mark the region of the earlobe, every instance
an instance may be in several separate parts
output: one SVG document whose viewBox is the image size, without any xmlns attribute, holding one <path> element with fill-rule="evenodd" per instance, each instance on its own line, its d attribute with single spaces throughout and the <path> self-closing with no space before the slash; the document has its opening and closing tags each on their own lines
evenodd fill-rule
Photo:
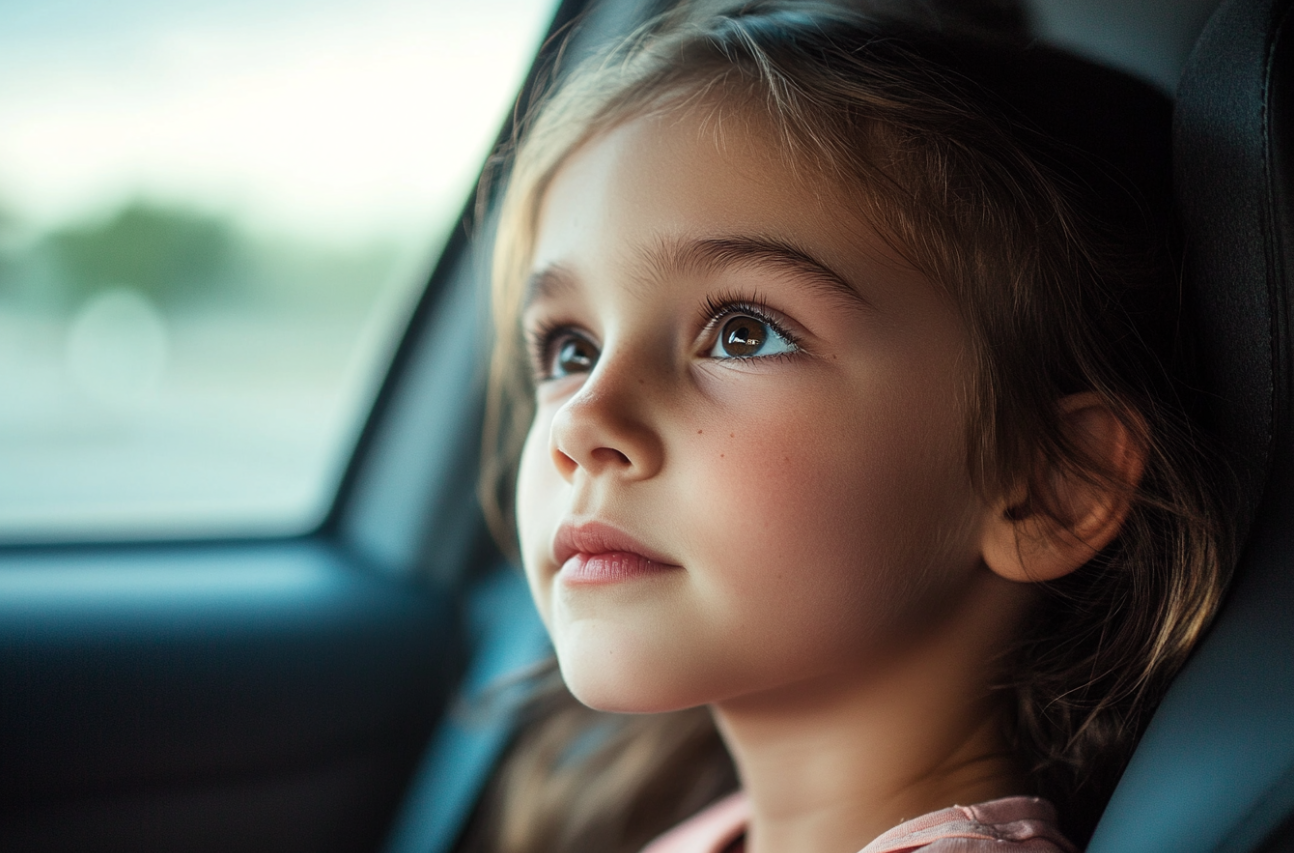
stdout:
<svg viewBox="0 0 1294 853">
<path fill-rule="evenodd" d="M 1127 515 L 1144 468 L 1146 452 L 1144 440 L 1095 393 L 1086 392 L 1065 397 L 1058 406 L 1069 440 L 1086 458 L 1066 464 L 1053 460 L 1040 460 L 1039 469 L 990 508 L 983 532 L 982 555 L 987 566 L 1002 578 L 1022 582 L 1050 581 L 1064 576 L 1083 566 L 1117 535 Z"/>
</svg>

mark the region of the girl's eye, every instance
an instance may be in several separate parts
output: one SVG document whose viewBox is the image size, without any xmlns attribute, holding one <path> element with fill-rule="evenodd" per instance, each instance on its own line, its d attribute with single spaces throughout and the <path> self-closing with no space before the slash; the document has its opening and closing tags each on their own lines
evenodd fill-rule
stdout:
<svg viewBox="0 0 1294 853">
<path fill-rule="evenodd" d="M 544 378 L 551 379 L 561 378 L 573 374 L 590 372 L 596 363 L 599 354 L 597 348 L 585 338 L 571 333 L 566 333 L 556 338 L 548 348 L 549 357 L 545 366 Z"/>
<path fill-rule="evenodd" d="M 722 322 L 717 339 L 708 355 L 712 358 L 722 359 L 735 358 L 739 359 L 772 356 L 796 351 L 798 347 L 787 337 L 766 320 L 747 314 L 734 314 Z"/>
</svg>

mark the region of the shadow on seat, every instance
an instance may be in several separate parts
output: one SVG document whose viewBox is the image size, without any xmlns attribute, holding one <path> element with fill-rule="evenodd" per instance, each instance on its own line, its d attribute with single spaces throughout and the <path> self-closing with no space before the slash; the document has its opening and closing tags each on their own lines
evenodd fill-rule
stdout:
<svg viewBox="0 0 1294 853">
<path fill-rule="evenodd" d="M 1234 506 L 1241 542 L 1236 579 L 1217 623 L 1170 691 L 1143 738 L 1088 848 L 1089 853 L 1268 853 L 1294 850 L 1294 435 L 1291 431 L 1294 367 L 1290 306 L 1294 255 L 1294 0 L 1232 0 L 1219 8 L 1198 43 L 1179 86 L 1175 120 L 1176 191 L 1186 240 L 1186 288 L 1200 322 L 1201 361 L 1215 426 L 1234 463 L 1241 490 Z"/>
</svg>

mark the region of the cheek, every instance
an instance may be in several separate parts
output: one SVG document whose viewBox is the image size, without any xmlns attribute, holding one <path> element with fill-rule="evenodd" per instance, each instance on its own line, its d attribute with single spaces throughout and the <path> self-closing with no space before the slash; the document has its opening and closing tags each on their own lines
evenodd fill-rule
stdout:
<svg viewBox="0 0 1294 853">
<path fill-rule="evenodd" d="M 777 414 L 731 419 L 716 427 L 719 437 L 703 449 L 691 470 L 695 485 L 689 492 L 701 499 L 698 511 L 714 521 L 715 531 L 729 530 L 761 540 L 785 557 L 796 555 L 777 543 L 813 544 L 814 551 L 838 546 L 847 549 L 861 538 L 872 548 L 929 522 L 934 499 L 940 512 L 965 494 L 948 495 L 948 489 L 966 478 L 957 446 L 926 423 L 867 407 L 861 411 L 839 412 L 815 403 L 812 393 L 800 405 L 785 405 Z M 769 413 L 773 408 L 754 405 L 754 409 Z"/>
<path fill-rule="evenodd" d="M 971 507 L 974 501 L 961 453 L 961 419 L 955 411 L 931 417 L 930 406 L 903 406 L 911 395 L 872 395 L 868 405 L 848 407 L 820 403 L 833 398 L 808 388 L 788 400 L 784 393 L 764 405 L 756 399 L 747 411 L 758 414 L 716 421 L 714 440 L 695 443 L 682 517 L 707 520 L 692 532 L 692 545 L 714 571 L 698 580 L 712 585 L 713 599 L 726 602 L 728 629 L 741 632 L 758 625 L 770 646 L 757 639 L 752 649 L 766 664 L 780 659 L 791 670 L 808 660 L 834 665 L 842 654 L 857 658 L 882 635 L 892 635 L 933 613 L 932 597 L 949 587 L 939 577 L 974 563 Z"/>
<path fill-rule="evenodd" d="M 551 517 L 559 504 L 553 499 L 562 482 L 549 457 L 549 437 L 551 417 L 540 411 L 527 437 L 520 460 L 516 492 L 516 512 L 520 552 L 527 580 L 541 617 L 551 627 L 551 590 L 548 552 L 552 533 L 559 521 Z"/>
</svg>

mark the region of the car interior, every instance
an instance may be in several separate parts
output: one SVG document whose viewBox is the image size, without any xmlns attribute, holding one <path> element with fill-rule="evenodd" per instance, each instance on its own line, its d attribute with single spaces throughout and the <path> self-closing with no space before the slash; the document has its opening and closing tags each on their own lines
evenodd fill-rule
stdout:
<svg viewBox="0 0 1294 853">
<path fill-rule="evenodd" d="M 468 198 L 419 295 L 395 326 L 372 399 L 320 519 L 301 531 L 186 535 L 14 534 L 0 544 L 0 851 L 251 851 L 451 853 L 496 762 L 511 739 L 522 691 L 514 677 L 548 658 L 549 645 L 519 574 L 492 542 L 476 497 L 488 338 L 487 280 L 493 194 L 489 186 Z M 1223 611 L 1155 714 L 1087 849 L 1092 853 L 1277 853 L 1294 850 L 1294 264 L 1294 0 L 1034 0 L 1024 6 L 1035 37 L 1138 75 L 1175 95 L 1175 187 L 1186 250 L 1183 293 L 1196 319 L 1212 423 L 1236 468 L 1240 560 Z M 561 0 L 521 91 L 528 94 L 558 69 L 669 6 L 653 0 Z M 497 138 L 506 141 L 529 96 L 523 93 Z"/>
</svg>

